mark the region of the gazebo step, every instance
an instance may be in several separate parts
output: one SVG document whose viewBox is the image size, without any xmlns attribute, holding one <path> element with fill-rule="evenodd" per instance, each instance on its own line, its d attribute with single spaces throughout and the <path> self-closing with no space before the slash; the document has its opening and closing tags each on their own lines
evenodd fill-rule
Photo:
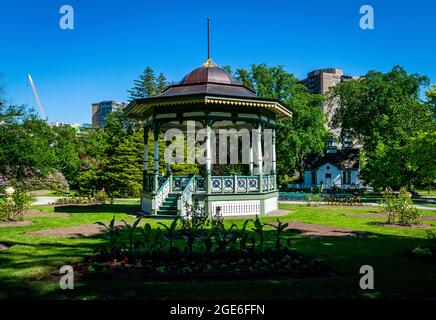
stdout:
<svg viewBox="0 0 436 320">
<path fill-rule="evenodd" d="M 174 216 L 178 215 L 177 214 L 177 210 L 158 210 L 157 213 L 157 215 Z"/>
<path fill-rule="evenodd" d="M 178 194 L 174 193 L 170 193 L 162 203 L 158 209 L 157 212 L 158 215 L 172 216 L 176 216 L 177 214 L 177 206 Z"/>
<path fill-rule="evenodd" d="M 167 204 L 166 203 L 162 204 L 159 208 L 159 210 L 177 210 L 177 206 L 172 204 Z"/>
</svg>

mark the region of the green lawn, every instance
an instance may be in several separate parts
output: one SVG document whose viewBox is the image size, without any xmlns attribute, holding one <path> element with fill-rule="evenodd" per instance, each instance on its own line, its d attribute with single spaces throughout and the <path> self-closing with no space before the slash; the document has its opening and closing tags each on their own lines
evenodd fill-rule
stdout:
<svg viewBox="0 0 436 320">
<path fill-rule="evenodd" d="M 282 205 L 282 209 L 293 210 L 286 216 L 280 217 L 280 221 L 296 221 L 342 227 L 369 232 L 366 236 L 336 238 L 310 238 L 297 234 L 288 234 L 292 239 L 292 246 L 300 252 L 313 256 L 321 260 L 336 271 L 337 276 L 325 278 L 279 280 L 209 281 L 133 282 L 96 281 L 84 282 L 77 279 L 74 290 L 63 291 L 59 289 L 58 280 L 52 277 L 41 279 L 51 272 L 56 272 L 61 265 L 78 261 L 93 251 L 95 245 L 104 241 L 102 235 L 89 238 L 71 239 L 61 237 L 31 236 L 24 234 L 29 231 L 78 225 L 110 220 L 115 213 L 117 219 L 134 220 L 123 213 L 139 209 L 136 203 L 125 203 L 91 209 L 85 206 L 62 208 L 56 210 L 70 213 L 68 217 L 41 217 L 25 218 L 33 222 L 31 226 L 0 228 L 0 243 L 8 245 L 9 249 L 0 252 L 0 299 L 14 298 L 69 299 L 101 299 L 124 298 L 136 299 L 151 298 L 166 299 L 170 298 L 203 299 L 228 298 L 241 299 L 248 298 L 283 299 L 368 298 L 436 298 L 436 264 L 410 257 L 406 253 L 416 247 L 427 244 L 426 230 L 385 227 L 374 224 L 383 219 L 346 217 L 345 213 L 377 213 L 382 209 L 371 207 L 367 208 L 337 207 L 310 208 L 304 205 Z M 359 267 L 365 264 L 373 265 L 375 272 L 375 291 L 362 291 L 359 287 Z M 273 229 L 267 229 L 267 241 L 273 245 Z M 436 233 L 436 221 L 423 221 L 432 226 L 432 230 Z M 53 208 L 39 207 L 42 212 L 53 212 Z M 147 219 L 154 227 L 160 220 Z M 263 221 L 275 221 L 276 217 L 262 218 Z M 241 224 L 244 219 L 225 221 Z M 436 215 L 436 212 L 424 211 L 424 215 Z"/>
<path fill-rule="evenodd" d="M 421 191 L 421 189 L 416 191 L 422 196 L 429 196 L 436 197 L 436 190 L 426 190 L 422 189 Z"/>
</svg>

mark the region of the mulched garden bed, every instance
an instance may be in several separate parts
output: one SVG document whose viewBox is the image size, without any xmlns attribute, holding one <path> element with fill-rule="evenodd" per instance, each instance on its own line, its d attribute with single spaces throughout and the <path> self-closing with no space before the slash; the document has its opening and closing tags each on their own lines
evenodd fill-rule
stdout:
<svg viewBox="0 0 436 320">
<path fill-rule="evenodd" d="M 333 271 L 317 260 L 301 254 L 284 250 L 280 252 L 267 251 L 263 252 L 248 252 L 244 254 L 209 255 L 201 254 L 194 254 L 190 257 L 183 253 L 171 255 L 159 255 L 137 259 L 130 259 L 126 257 L 120 261 L 114 260 L 102 261 L 95 256 L 82 263 L 73 266 L 79 278 L 86 279 L 134 280 L 157 281 L 186 280 L 227 280 L 293 278 L 322 277 L 336 275 Z"/>
</svg>

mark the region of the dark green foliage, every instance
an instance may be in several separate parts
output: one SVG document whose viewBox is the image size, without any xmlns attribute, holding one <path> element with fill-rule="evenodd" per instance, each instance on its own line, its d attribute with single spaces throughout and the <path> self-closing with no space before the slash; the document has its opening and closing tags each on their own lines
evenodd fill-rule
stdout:
<svg viewBox="0 0 436 320">
<path fill-rule="evenodd" d="M 109 241 L 109 242 L 108 246 L 101 246 L 100 248 L 100 252 L 104 254 L 117 255 L 120 251 L 122 246 L 120 234 L 120 230 L 115 224 L 115 214 L 112 219 L 108 225 L 102 222 L 96 222 L 96 225 L 97 224 L 104 227 L 108 232 L 105 236 Z"/>
<path fill-rule="evenodd" d="M 130 95 L 130 100 L 141 98 L 146 98 L 160 94 L 164 90 L 167 85 L 166 77 L 161 73 L 156 77 L 153 69 L 147 66 L 137 80 L 134 80 L 134 85 L 132 89 L 127 91 Z"/>
<path fill-rule="evenodd" d="M 397 66 L 387 73 L 372 71 L 360 79 L 340 83 L 334 88 L 333 93 L 339 100 L 340 106 L 333 118 L 333 125 L 343 128 L 341 132 L 349 134 L 358 139 L 363 145 L 363 149 L 361 177 L 375 188 L 391 187 L 396 190 L 403 186 L 407 186 L 410 190 L 415 185 L 427 186 L 436 180 L 436 168 L 432 146 L 436 144 L 436 138 L 434 134 L 436 126 L 433 98 L 433 94 L 429 90 L 427 102 L 421 100 L 420 95 L 421 89 L 428 84 L 428 78 L 417 74 L 409 74 L 401 67 Z M 429 148 L 423 146 L 428 144 Z"/>
<path fill-rule="evenodd" d="M 9 181 L 21 184 L 27 179 L 37 176 L 41 177 L 49 173 L 56 165 L 56 158 L 54 148 L 50 146 L 51 129 L 44 121 L 38 119 L 35 115 L 23 106 L 7 106 L 0 104 L 0 139 L 0 177 L 3 176 Z"/>
<path fill-rule="evenodd" d="M 141 220 L 141 217 L 140 217 L 131 225 L 124 220 L 121 221 L 125 224 L 125 228 L 124 231 L 126 232 L 128 236 L 128 244 L 127 249 L 128 247 L 128 252 L 129 256 L 133 254 L 134 242 L 134 233 L 137 227 Z"/>
<path fill-rule="evenodd" d="M 281 248 L 281 236 L 282 232 L 286 229 L 289 224 L 280 222 L 278 218 L 277 220 L 277 225 L 272 225 L 276 230 L 276 237 L 275 246 L 277 250 Z"/>
<path fill-rule="evenodd" d="M 166 239 L 169 243 L 169 247 L 168 251 L 170 255 L 172 253 L 174 248 L 173 245 L 174 240 L 176 233 L 177 225 L 180 218 L 178 215 L 172 222 L 169 227 L 161 222 L 158 222 L 158 224 L 163 226 L 166 231 Z"/>
<path fill-rule="evenodd" d="M 263 224 L 262 223 L 259 218 L 257 214 L 256 216 L 256 218 L 254 221 L 254 228 L 252 228 L 252 232 L 253 231 L 259 236 L 260 244 L 260 249 L 264 248 L 263 247 L 264 241 L 264 233 L 263 229 L 265 225 Z"/>
</svg>

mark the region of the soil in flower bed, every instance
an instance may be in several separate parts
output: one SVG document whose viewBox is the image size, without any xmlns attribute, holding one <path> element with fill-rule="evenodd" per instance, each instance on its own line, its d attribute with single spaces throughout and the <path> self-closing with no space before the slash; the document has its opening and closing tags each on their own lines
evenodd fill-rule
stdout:
<svg viewBox="0 0 436 320">
<path fill-rule="evenodd" d="M 336 275 L 333 271 L 319 261 L 293 251 L 283 250 L 281 251 L 251 252 L 221 255 L 213 254 L 193 254 L 190 258 L 187 254 L 159 255 L 137 258 L 124 258 L 119 261 L 113 259 L 105 261 L 97 256 L 91 257 L 85 263 L 74 265 L 79 277 L 86 279 L 151 280 L 162 281 L 192 279 L 225 280 L 288 278 L 322 277 Z"/>
</svg>

